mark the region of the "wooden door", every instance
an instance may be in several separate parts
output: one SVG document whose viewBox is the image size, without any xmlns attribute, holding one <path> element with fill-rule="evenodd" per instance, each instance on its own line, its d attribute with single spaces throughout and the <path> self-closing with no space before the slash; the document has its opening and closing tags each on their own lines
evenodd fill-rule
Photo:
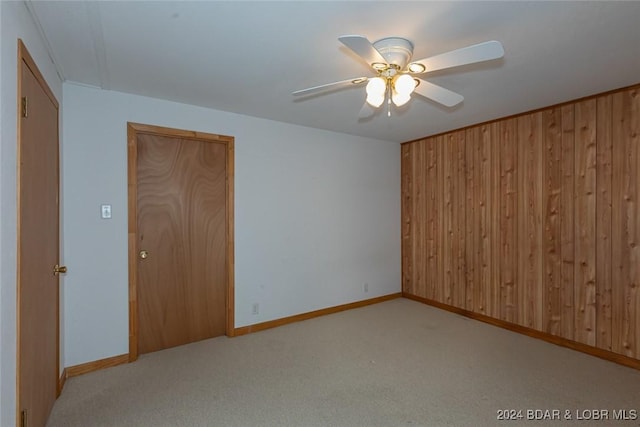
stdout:
<svg viewBox="0 0 640 427">
<path fill-rule="evenodd" d="M 58 307 L 59 301 L 58 277 L 54 273 L 54 266 L 58 264 L 59 248 L 58 165 L 58 103 L 25 48 L 20 41 L 19 46 L 19 90 L 18 207 L 18 354 L 17 358 L 18 384 L 18 423 L 31 427 L 44 426 L 58 393 L 59 354 L 58 349 L 59 319 Z"/>
<path fill-rule="evenodd" d="M 146 353 L 222 335 L 226 333 L 228 268 L 227 144 L 222 141 L 138 132 L 136 144 L 137 157 L 136 162 L 136 217 L 138 353 Z"/>
</svg>

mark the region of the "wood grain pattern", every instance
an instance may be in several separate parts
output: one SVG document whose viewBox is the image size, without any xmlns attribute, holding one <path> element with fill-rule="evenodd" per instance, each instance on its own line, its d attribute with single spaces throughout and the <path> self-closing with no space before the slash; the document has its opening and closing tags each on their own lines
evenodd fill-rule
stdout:
<svg viewBox="0 0 640 427">
<path fill-rule="evenodd" d="M 474 298 L 481 292 L 480 285 L 478 278 L 480 268 L 478 264 L 478 256 L 477 252 L 479 231 L 479 216 L 477 202 L 477 195 L 479 191 L 476 168 L 478 167 L 476 159 L 478 141 L 479 129 L 475 128 L 466 129 L 467 135 L 467 143 L 464 148 L 466 159 L 466 194 L 465 217 L 466 240 L 465 245 L 466 263 L 465 310 L 474 311 L 475 302 Z"/>
<path fill-rule="evenodd" d="M 542 154 L 541 125 L 542 113 L 517 117 L 519 152 L 518 187 L 520 191 L 518 195 L 518 274 L 520 290 L 519 295 L 520 316 L 518 321 L 521 325 L 540 330 L 542 326 L 542 248 L 542 229 L 541 225 L 542 209 L 542 173 L 541 166 Z"/>
<path fill-rule="evenodd" d="M 499 123 L 499 133 L 496 138 L 500 147 L 500 232 L 500 250 L 493 256 L 499 256 L 501 277 L 500 282 L 500 291 L 501 319 L 513 323 L 517 323 L 519 316 L 517 276 L 518 272 L 517 265 L 518 255 L 517 251 L 518 231 L 517 225 L 518 197 L 517 177 L 518 149 L 516 130 L 517 124 L 515 119 L 507 119 Z"/>
<path fill-rule="evenodd" d="M 477 248 L 479 272 L 478 279 L 480 292 L 475 300 L 474 311 L 486 315 L 493 313 L 493 298 L 492 273 L 491 253 L 492 249 L 491 242 L 492 232 L 491 215 L 493 206 L 491 206 L 491 196 L 494 190 L 491 185 L 492 155 L 492 137 L 490 125 L 481 125 L 477 151 L 476 159 L 478 166 L 477 170 L 478 188 L 478 204 L 479 222 Z"/>
<path fill-rule="evenodd" d="M 489 282 L 491 289 L 491 298 L 490 303 L 492 308 L 489 316 L 500 319 L 502 315 L 502 276 L 501 269 L 502 261 L 499 255 L 502 249 L 502 231 L 500 227 L 501 219 L 501 150 L 502 146 L 501 135 L 501 127 L 499 122 L 494 122 L 490 124 L 492 133 L 491 142 L 490 175 L 491 182 L 488 184 L 491 190 L 491 196 L 488 203 L 491 208 L 489 223 L 491 225 L 490 244 L 491 251 L 488 255 L 491 271 L 491 276 Z"/>
<path fill-rule="evenodd" d="M 403 292 L 415 292 L 411 286 L 414 284 L 412 267 L 416 264 L 411 258 L 414 252 L 411 247 L 413 240 L 411 238 L 412 231 L 411 229 L 414 203 L 412 195 L 413 181 L 412 177 L 418 172 L 414 172 L 413 163 L 412 149 L 419 145 L 403 145 L 401 151 L 401 230 L 402 287 Z M 423 182 L 420 178 L 417 182 Z"/>
<path fill-rule="evenodd" d="M 53 273 L 54 266 L 59 263 L 59 152 L 58 103 L 23 43 L 18 40 L 18 86 L 17 209 L 17 346 L 16 364 L 17 396 L 16 407 L 18 420 L 22 411 L 26 412 L 32 426 L 44 426 L 59 392 L 59 280 Z M 26 117 L 22 115 L 22 97 L 28 98 L 28 112 Z"/>
<path fill-rule="evenodd" d="M 441 302 L 450 305 L 454 305 L 453 296 L 455 261 L 457 255 L 454 242 L 454 227 L 456 227 L 453 210 L 454 182 L 455 165 L 453 160 L 455 156 L 455 148 L 452 146 L 457 143 L 457 136 L 454 132 L 445 136 L 442 146 L 443 158 L 443 173 L 441 182 L 443 189 L 443 194 L 442 198 L 443 202 L 442 212 L 443 224 L 443 238 L 439 255 L 442 259 L 442 269 L 443 279 L 441 289 Z"/>
<path fill-rule="evenodd" d="M 235 335 L 235 230 L 235 206 L 234 199 L 235 189 L 234 185 L 235 167 L 235 151 L 234 140 L 231 136 L 223 138 L 219 135 L 215 135 L 226 145 L 226 174 L 225 178 L 226 186 L 226 241 L 227 245 L 226 250 L 227 265 L 226 300 L 226 334 L 231 337 Z"/>
<path fill-rule="evenodd" d="M 414 182 L 413 194 L 414 206 L 412 217 L 416 218 L 425 216 L 425 191 L 427 186 L 424 180 Z M 424 260 L 425 254 L 425 223 L 414 221 L 411 224 L 415 227 L 414 234 L 416 237 L 414 240 L 414 255 L 416 259 Z M 413 274 L 414 275 L 413 288 L 420 293 L 425 293 L 427 286 L 426 282 L 427 278 L 424 263 L 418 263 Z M 425 169 L 424 165 L 425 161 L 425 147 L 422 145 L 418 147 L 414 147 L 415 152 L 413 166 L 415 171 L 424 177 Z"/>
<path fill-rule="evenodd" d="M 464 214 L 465 198 L 465 161 L 463 148 L 465 136 L 463 131 L 449 134 L 444 143 L 445 160 L 444 165 L 444 180 L 445 225 L 446 229 L 445 238 L 445 249 L 441 254 L 444 258 L 444 275 L 443 302 L 464 308 L 465 300 L 465 218 Z"/>
<path fill-rule="evenodd" d="M 492 225 L 490 221 L 492 209 L 490 202 L 492 193 L 494 190 L 491 186 L 491 174 L 492 164 L 491 141 L 492 137 L 489 125 L 482 125 L 477 128 L 478 133 L 473 144 L 475 154 L 474 159 L 475 165 L 473 177 L 476 184 L 474 196 L 476 209 L 475 222 L 474 226 L 476 230 L 474 245 L 476 271 L 475 276 L 477 284 L 473 298 L 473 311 L 483 314 L 489 314 L 493 312 L 493 294 L 491 262 L 491 245 Z"/>
<path fill-rule="evenodd" d="M 439 231 L 442 225 L 438 221 L 438 204 L 440 187 L 436 185 L 425 185 L 426 195 L 425 202 L 426 202 L 424 222 L 426 226 L 426 256 L 425 271 L 427 288 L 425 294 L 431 298 L 437 298 L 439 287 L 440 274 L 438 269 L 439 267 Z M 441 163 L 438 162 L 438 153 L 437 138 L 427 140 L 424 145 L 427 151 L 426 177 L 425 178 L 427 183 L 437 183 L 439 175 L 438 172 Z"/>
<path fill-rule="evenodd" d="M 225 181 L 226 147 L 222 144 L 144 134 L 138 134 L 138 247 L 149 252 L 149 257 L 138 262 L 139 352 L 145 353 L 221 335 L 226 332 L 226 241 L 225 222 L 226 208 Z"/>
<path fill-rule="evenodd" d="M 424 201 L 419 209 L 406 202 L 402 208 L 412 212 L 407 247 L 414 248 L 406 268 L 424 271 L 426 278 L 419 288 L 407 282 L 403 288 L 407 294 L 449 307 L 544 333 L 571 347 L 593 348 L 608 354 L 640 359 L 640 171 L 640 85 L 403 144 L 410 158 L 419 152 L 427 172 L 403 174 L 403 185 L 415 186 L 419 180 Z M 427 231 L 424 239 L 414 232 L 421 227 Z M 464 260 L 460 261 L 459 248 L 464 248 Z"/>
<path fill-rule="evenodd" d="M 574 263 L 574 247 L 575 243 L 574 234 L 574 180 L 575 140 L 575 110 L 574 105 L 566 105 L 561 107 L 562 121 L 562 184 L 561 197 L 562 209 L 560 213 L 561 217 L 561 256 L 562 262 L 561 309 L 560 335 L 564 338 L 574 340 Z"/>
<path fill-rule="evenodd" d="M 562 112 L 558 107 L 543 112 L 544 146 L 544 160 L 543 164 L 544 190 L 543 208 L 544 216 L 544 228 L 543 275 L 545 287 L 543 297 L 543 319 L 544 331 L 554 335 L 561 335 L 562 307 L 562 236 L 561 232 L 562 222 L 562 161 Z"/>
<path fill-rule="evenodd" d="M 161 342 L 161 348 L 225 333 L 230 336 L 234 335 L 233 294 L 234 273 L 233 192 L 234 154 L 232 137 L 130 123 L 128 127 L 129 244 L 129 317 L 130 342 L 129 361 L 136 360 L 139 351 L 150 351 Z M 171 308 L 139 285 L 145 281 L 156 284 L 161 276 L 167 283 L 173 276 L 175 282 L 189 285 L 169 287 Z M 151 339 L 153 346 L 140 342 L 140 330 L 155 322 L 164 327 Z M 193 293 L 193 283 L 206 283 L 206 277 L 216 271 L 219 277 L 219 286 L 202 286 Z M 139 137 L 150 145 L 157 140 L 166 142 L 161 150 L 153 147 L 139 153 Z M 137 256 L 140 249 L 148 249 L 151 256 L 142 264 Z M 151 218 L 152 227 L 144 228 L 138 217 Z M 153 180 L 166 179 L 167 184 L 153 189 Z M 184 240 L 171 243 L 166 239 L 186 235 Z M 211 304 L 214 299 L 219 304 L 211 317 Z M 179 224 L 171 221 L 181 217 L 189 219 Z M 138 206 L 141 198 L 143 210 L 140 216 Z M 163 159 L 171 159 L 173 155 L 173 163 L 165 164 Z M 143 247 L 139 243 L 150 244 L 155 248 Z M 185 281 L 176 279 L 179 274 L 186 277 Z M 153 208 L 145 212 L 145 203 Z M 153 169 L 159 164 L 163 166 L 157 170 Z"/>
<path fill-rule="evenodd" d="M 436 146 L 437 177 L 434 183 L 436 187 L 434 191 L 436 199 L 435 203 L 435 212 L 437 224 L 436 255 L 436 261 L 437 265 L 436 274 L 437 285 L 435 289 L 435 300 L 443 302 L 445 298 L 444 286 L 445 282 L 445 255 L 444 250 L 446 238 L 445 207 L 445 199 L 444 195 L 445 185 L 445 171 L 446 161 L 444 145 L 445 141 L 445 136 L 437 136 L 434 141 Z"/>
<path fill-rule="evenodd" d="M 640 358 L 640 294 L 638 290 L 640 283 L 640 212 L 638 208 L 640 197 L 639 151 L 640 139 L 640 100 L 637 88 L 614 94 L 612 101 L 613 166 L 612 185 L 613 190 L 612 207 L 612 257 L 614 261 L 612 272 L 612 325 L 613 331 L 612 342 L 614 351 L 632 357 Z"/>
<path fill-rule="evenodd" d="M 595 256 L 596 218 L 595 214 L 596 178 L 596 134 L 595 130 L 596 120 L 596 99 L 592 99 L 575 104 L 575 198 L 574 215 L 575 237 L 574 290 L 575 302 L 575 340 L 589 345 L 596 345 L 596 319 Z"/>
<path fill-rule="evenodd" d="M 596 309 L 597 329 L 596 343 L 597 347 L 607 350 L 612 350 L 612 314 L 611 310 L 612 296 L 612 228 L 612 130 L 612 96 L 604 96 L 597 98 L 597 117 L 596 128 L 597 132 L 596 161 L 596 183 L 597 187 L 596 202 L 596 291 L 597 305 Z"/>
<path fill-rule="evenodd" d="M 465 243 L 466 225 L 466 215 L 465 211 L 466 197 L 466 154 L 464 148 L 466 144 L 466 137 L 465 132 L 461 131 L 456 133 L 455 141 L 452 146 L 453 151 L 452 184 L 452 207 L 453 211 L 452 220 L 452 228 L 453 262 L 452 266 L 453 278 L 453 305 L 457 307 L 465 307 L 466 303 L 466 247 Z"/>
</svg>

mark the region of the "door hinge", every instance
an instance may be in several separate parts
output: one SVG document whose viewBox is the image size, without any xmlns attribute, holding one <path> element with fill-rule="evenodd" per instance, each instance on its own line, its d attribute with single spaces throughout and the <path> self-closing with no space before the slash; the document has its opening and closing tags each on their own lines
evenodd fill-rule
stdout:
<svg viewBox="0 0 640 427">
<path fill-rule="evenodd" d="M 27 420 L 27 412 L 26 410 L 22 410 L 21 413 L 21 418 L 20 427 L 28 427 Z"/>
<path fill-rule="evenodd" d="M 21 107 L 22 112 L 21 113 L 23 118 L 27 118 L 28 116 L 28 98 L 26 97 L 22 97 L 21 104 L 22 104 Z"/>
</svg>

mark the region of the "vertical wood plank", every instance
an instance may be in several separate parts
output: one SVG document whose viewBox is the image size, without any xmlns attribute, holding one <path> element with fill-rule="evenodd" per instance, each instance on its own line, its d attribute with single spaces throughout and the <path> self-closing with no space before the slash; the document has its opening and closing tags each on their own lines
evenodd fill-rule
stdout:
<svg viewBox="0 0 640 427">
<path fill-rule="evenodd" d="M 518 267 L 518 274 L 520 290 L 519 296 L 520 324 L 538 330 L 542 330 L 542 229 L 541 225 L 542 207 L 542 172 L 541 161 L 542 157 L 541 122 L 542 114 L 538 112 L 518 117 L 519 163 L 518 173 L 520 193 L 519 192 L 518 239 L 519 254 Z"/>
<path fill-rule="evenodd" d="M 638 204 L 640 190 L 638 182 L 640 175 L 638 171 L 640 164 L 638 144 L 640 146 L 640 100 L 637 88 L 613 94 L 612 107 L 613 165 L 612 190 L 612 257 L 613 261 L 612 276 L 612 324 L 613 328 L 612 345 L 615 352 L 636 358 L 640 357 L 640 293 L 638 289 L 640 285 L 640 224 Z"/>
<path fill-rule="evenodd" d="M 630 282 L 626 289 L 629 303 L 629 335 L 632 346 L 635 350 L 629 353 L 634 357 L 640 359 L 640 205 L 640 91 L 637 87 L 626 92 L 629 105 L 629 128 L 628 133 L 629 137 L 627 142 L 630 149 L 630 164 L 629 192 L 632 201 L 629 205 L 628 214 L 630 229 L 628 244 L 630 249 L 629 270 Z"/>
<path fill-rule="evenodd" d="M 443 196 L 444 208 L 444 226 L 445 230 L 444 239 L 444 244 L 442 254 L 444 261 L 443 303 L 453 305 L 454 278 L 455 262 L 455 238 L 454 234 L 455 218 L 453 199 L 455 194 L 454 179 L 454 165 L 456 153 L 457 134 L 450 133 L 445 136 L 444 143 L 444 192 Z"/>
<path fill-rule="evenodd" d="M 416 251 L 417 274 L 416 283 L 414 294 L 422 296 L 426 295 L 426 292 L 430 285 L 427 262 L 426 264 L 427 252 L 428 216 L 427 205 L 428 194 L 430 186 L 427 179 L 427 170 L 426 166 L 427 158 L 428 144 L 426 140 L 422 140 L 419 144 L 419 148 L 416 154 L 416 160 L 415 164 L 418 171 L 414 174 L 420 183 L 419 195 L 416 190 L 416 197 L 419 197 L 419 202 L 416 202 L 416 214 L 419 223 L 419 227 L 416 231 L 417 236 Z"/>
<path fill-rule="evenodd" d="M 473 291 L 467 297 L 467 308 L 476 312 L 487 315 L 492 312 L 493 290 L 491 273 L 491 237 L 492 227 L 490 222 L 492 210 L 490 204 L 490 197 L 492 193 L 491 184 L 491 129 L 491 125 L 482 125 L 467 129 L 466 134 L 468 139 L 467 160 L 472 162 L 467 165 L 467 185 L 471 185 L 470 192 L 467 197 L 467 239 L 466 250 L 467 258 L 471 264 L 467 270 L 467 277 L 470 281 L 468 290 Z"/>
<path fill-rule="evenodd" d="M 414 269 L 414 283 L 413 288 L 415 294 L 422 295 L 426 286 L 425 279 L 425 266 L 422 261 L 424 258 L 424 229 L 425 225 L 424 216 L 424 194 L 426 190 L 427 183 L 424 177 L 423 158 L 424 149 L 425 145 L 424 140 L 414 146 L 414 172 L 415 180 L 413 197 L 414 201 L 415 216 L 416 220 L 414 224 L 414 256 L 417 264 Z"/>
<path fill-rule="evenodd" d="M 437 249 L 438 247 L 437 262 L 438 265 L 437 274 L 438 285 L 434 299 L 439 302 L 445 302 L 444 281 L 445 283 L 445 256 L 446 238 L 445 207 L 444 199 L 445 179 L 445 138 L 443 135 L 436 137 L 436 152 L 438 168 L 437 170 L 436 189 L 435 187 L 437 205 L 436 207 L 438 224 L 437 229 Z"/>
<path fill-rule="evenodd" d="M 492 225 L 490 240 L 490 253 L 489 257 L 491 265 L 491 275 L 490 279 L 491 293 L 492 297 L 490 302 L 492 309 L 489 315 L 494 318 L 501 319 L 501 260 L 500 256 L 501 244 L 501 231 L 500 227 L 501 213 L 501 173 L 500 162 L 501 150 L 500 131 L 501 127 L 498 121 L 491 124 L 491 152 L 490 163 L 491 181 L 489 185 L 491 189 L 491 197 L 489 201 L 491 208 L 491 215 L 488 222 Z"/>
<path fill-rule="evenodd" d="M 466 300 L 466 249 L 465 245 L 466 225 L 465 205 L 466 199 L 466 140 L 464 131 L 460 131 L 455 133 L 452 149 L 453 153 L 452 157 L 453 163 L 452 167 L 453 215 L 453 233 L 452 237 L 454 266 L 452 266 L 453 276 L 453 305 L 460 308 L 465 308 Z"/>
<path fill-rule="evenodd" d="M 612 283 L 611 279 L 612 265 L 611 253 L 612 247 L 611 237 L 612 205 L 612 190 L 611 186 L 612 172 L 612 98 L 610 94 L 597 98 L 596 138 L 597 142 L 596 149 L 596 184 L 597 188 L 596 199 L 596 313 L 597 324 L 596 346 L 606 350 L 612 350 L 612 316 L 611 309 Z"/>
<path fill-rule="evenodd" d="M 561 238 L 562 184 L 562 114 L 559 108 L 543 111 L 544 146 L 543 195 L 544 228 L 543 232 L 544 252 L 543 265 L 544 274 L 543 313 L 543 319 L 544 331 L 556 335 L 560 335 L 562 310 L 562 242 Z"/>
<path fill-rule="evenodd" d="M 619 92 L 444 134 L 404 145 L 402 151 L 402 242 L 403 290 L 433 300 L 532 328 L 631 357 L 640 358 L 640 183 L 640 98 L 637 87 Z"/>
<path fill-rule="evenodd" d="M 439 285 L 437 271 L 438 273 L 438 265 L 437 261 L 439 249 L 438 246 L 438 225 L 437 196 L 436 188 L 438 174 L 437 170 L 439 166 L 437 160 L 437 141 L 434 137 L 426 140 L 427 160 L 427 169 L 426 173 L 427 187 L 426 197 L 427 235 L 427 252 L 426 271 L 428 284 L 425 297 L 431 299 L 435 299 L 436 290 Z"/>
<path fill-rule="evenodd" d="M 501 302 L 501 319 L 513 323 L 518 323 L 518 290 L 517 281 L 518 265 L 517 244 L 518 240 L 517 215 L 518 204 L 517 175 L 518 156 L 517 123 L 516 119 L 507 119 L 499 123 L 499 144 L 501 148 L 500 165 L 500 191 L 501 195 L 500 202 L 500 250 L 501 292 L 500 296 Z"/>
<path fill-rule="evenodd" d="M 475 311 L 482 314 L 489 315 L 494 310 L 490 303 L 493 299 L 491 277 L 491 242 L 490 240 L 492 228 L 490 221 L 492 209 L 490 203 L 492 191 L 491 185 L 491 166 L 490 162 L 491 156 L 491 126 L 481 124 L 476 158 L 478 167 L 477 171 L 478 195 L 477 193 L 478 223 L 477 258 L 479 271 L 478 278 L 478 287 L 481 291 L 476 300 Z"/>
<path fill-rule="evenodd" d="M 402 225 L 401 229 L 402 237 L 402 244 L 401 248 L 402 254 L 402 292 L 413 293 L 412 282 L 412 271 L 414 264 L 412 242 L 413 232 L 412 228 L 413 218 L 413 211 L 414 201 L 412 195 L 412 187 L 413 183 L 417 178 L 414 173 L 413 169 L 412 148 L 420 143 L 416 142 L 411 144 L 405 144 L 401 146 L 401 185 L 402 203 L 401 207 Z"/>
<path fill-rule="evenodd" d="M 562 305 L 561 310 L 560 335 L 564 338 L 574 340 L 574 240 L 574 171 L 575 149 L 575 109 L 573 104 L 561 106 L 562 122 L 562 178 L 561 201 L 562 208 L 561 213 L 561 246 L 562 272 L 561 299 Z"/>
<path fill-rule="evenodd" d="M 595 99 L 592 99 L 575 104 L 575 208 L 574 212 L 575 240 L 574 289 L 575 301 L 575 340 L 590 345 L 595 345 L 596 341 L 596 289 L 595 285 L 596 209 L 595 203 L 596 187 L 596 103 Z"/>
<path fill-rule="evenodd" d="M 473 312 L 475 305 L 475 299 L 478 291 L 477 272 L 478 268 L 477 257 L 477 235 L 478 231 L 477 222 L 476 196 L 478 192 L 477 183 L 475 177 L 475 171 L 477 167 L 476 153 L 479 137 L 479 131 L 478 127 L 470 127 L 466 131 L 465 157 L 466 169 L 465 173 L 466 177 L 465 218 L 465 256 L 466 270 L 465 274 L 466 278 L 465 283 L 465 309 Z"/>
</svg>

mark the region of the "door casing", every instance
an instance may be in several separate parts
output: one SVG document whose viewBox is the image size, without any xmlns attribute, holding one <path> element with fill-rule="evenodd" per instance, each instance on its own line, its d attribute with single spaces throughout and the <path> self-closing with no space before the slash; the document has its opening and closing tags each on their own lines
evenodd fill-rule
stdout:
<svg viewBox="0 0 640 427">
<path fill-rule="evenodd" d="M 135 361 L 138 357 L 138 302 L 137 298 L 138 264 L 138 249 L 137 210 L 137 145 L 138 134 L 147 134 L 186 139 L 202 140 L 225 144 L 227 157 L 226 168 L 226 235 L 227 239 L 226 252 L 227 265 L 226 302 L 226 336 L 234 336 L 234 192 L 234 137 L 129 122 L 127 126 L 128 146 L 128 256 L 129 278 L 129 362 Z"/>
</svg>

